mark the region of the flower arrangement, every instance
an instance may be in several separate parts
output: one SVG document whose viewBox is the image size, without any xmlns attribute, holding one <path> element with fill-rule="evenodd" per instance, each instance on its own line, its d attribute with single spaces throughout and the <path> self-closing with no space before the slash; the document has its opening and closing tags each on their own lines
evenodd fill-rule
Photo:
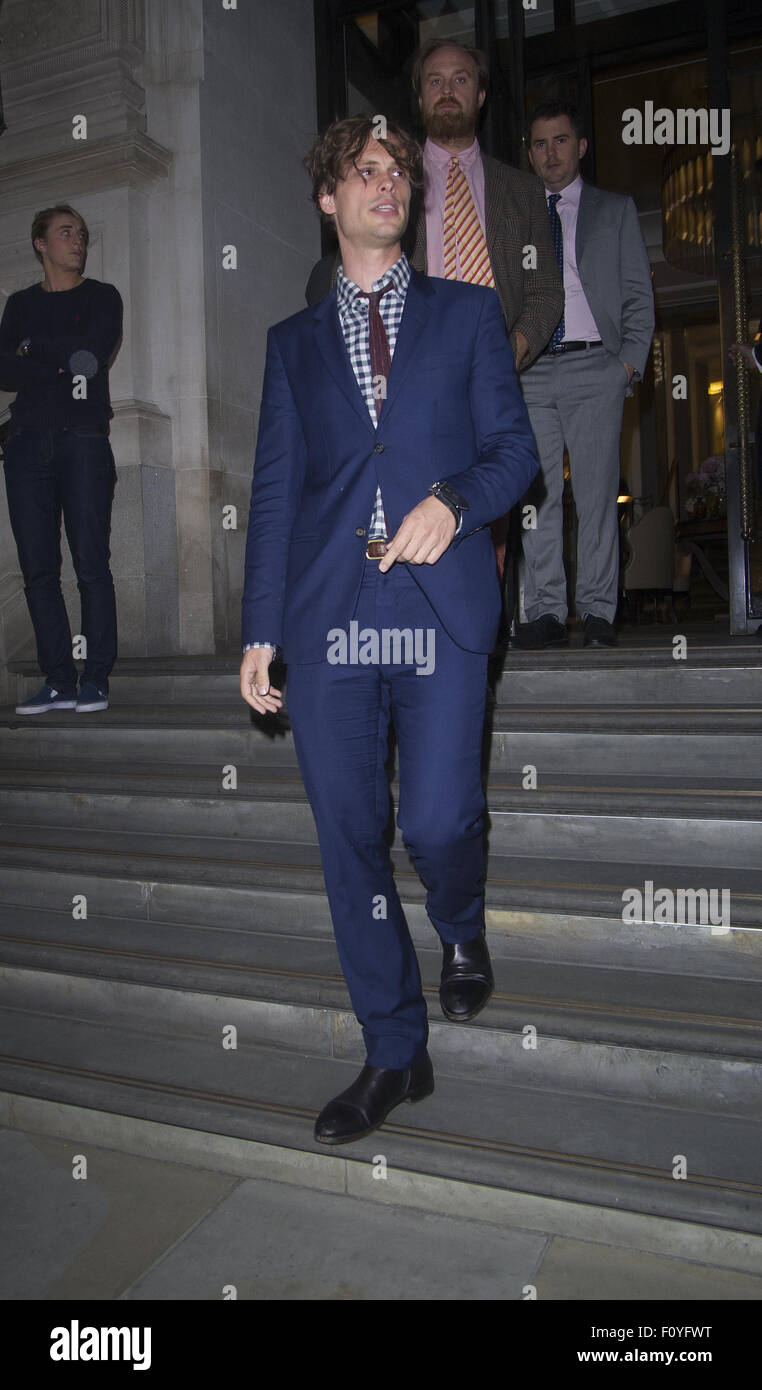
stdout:
<svg viewBox="0 0 762 1390">
<path fill-rule="evenodd" d="M 713 455 L 703 461 L 699 470 L 686 476 L 687 497 L 685 503 L 685 512 L 691 520 L 722 518 L 726 515 L 725 469 L 723 455 Z"/>
</svg>

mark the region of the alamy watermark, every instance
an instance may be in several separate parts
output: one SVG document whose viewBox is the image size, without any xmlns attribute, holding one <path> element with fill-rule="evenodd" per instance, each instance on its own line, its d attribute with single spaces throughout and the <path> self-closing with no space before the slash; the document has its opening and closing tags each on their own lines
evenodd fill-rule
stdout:
<svg viewBox="0 0 762 1390">
<path fill-rule="evenodd" d="M 730 108 L 676 108 L 656 108 L 653 101 L 647 100 L 642 112 L 633 106 L 622 111 L 622 142 L 631 145 L 679 145 L 684 146 L 709 145 L 714 156 L 728 154 L 731 145 L 730 126 Z"/>
<path fill-rule="evenodd" d="M 54 1361 L 119 1361 L 132 1362 L 133 1370 L 141 1371 L 151 1369 L 151 1326 L 80 1326 L 79 1320 L 73 1319 L 68 1326 L 58 1325 L 51 1330 L 50 1359 Z"/>
<path fill-rule="evenodd" d="M 650 923 L 668 925 L 710 926 L 714 930 L 728 930 L 730 926 L 730 890 L 726 888 L 677 888 L 654 888 L 653 880 L 645 880 L 644 889 L 626 888 L 622 893 L 622 922 L 627 923 Z"/>
<path fill-rule="evenodd" d="M 331 629 L 327 635 L 327 660 L 330 664 L 353 665 L 415 665 L 418 676 L 432 674 L 435 664 L 435 629 L 359 628 L 359 623 L 353 619 L 349 625 L 349 632 L 339 628 Z"/>
</svg>

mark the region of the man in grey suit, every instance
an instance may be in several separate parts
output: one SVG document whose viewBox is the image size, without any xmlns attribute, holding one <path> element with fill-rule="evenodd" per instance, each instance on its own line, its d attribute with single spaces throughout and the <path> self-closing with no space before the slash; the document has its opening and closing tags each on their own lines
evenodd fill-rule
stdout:
<svg viewBox="0 0 762 1390">
<path fill-rule="evenodd" d="M 534 109 L 528 125 L 529 162 L 545 186 L 549 222 L 564 283 L 564 309 L 547 348 L 520 379 L 541 461 L 543 498 L 532 492 L 523 500 L 537 505 L 536 526 L 523 529 L 523 604 L 526 622 L 519 626 L 518 645 L 535 648 L 565 645 L 568 641 L 566 584 L 563 560 L 562 511 L 564 445 L 568 450 L 578 525 L 575 609 L 583 621 L 584 646 L 614 646 L 619 564 L 617 499 L 620 474 L 620 440 L 624 395 L 633 393 L 632 382 L 642 378 L 653 335 L 654 311 L 650 266 L 632 198 L 599 189 L 583 181 L 578 170 L 587 147 L 578 110 L 570 103 L 548 100 Z"/>
</svg>

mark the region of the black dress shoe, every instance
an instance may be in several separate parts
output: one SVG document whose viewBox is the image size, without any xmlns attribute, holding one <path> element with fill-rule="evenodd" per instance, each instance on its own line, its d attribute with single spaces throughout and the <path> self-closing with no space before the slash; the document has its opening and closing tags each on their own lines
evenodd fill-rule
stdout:
<svg viewBox="0 0 762 1390">
<path fill-rule="evenodd" d="M 440 982 L 440 1003 L 444 1016 L 451 1021 L 468 1021 L 477 1015 L 488 1001 L 493 991 L 494 981 L 484 929 L 473 940 L 460 944 L 443 943 L 443 965 Z"/>
<path fill-rule="evenodd" d="M 589 613 L 583 620 L 583 646 L 610 647 L 617 645 L 617 637 L 613 624 L 598 616 Z"/>
<path fill-rule="evenodd" d="M 315 1123 L 314 1136 L 319 1143 L 338 1144 L 352 1142 L 372 1132 L 382 1124 L 391 1110 L 404 1101 L 416 1102 L 431 1094 L 434 1089 L 433 1067 L 428 1053 L 424 1052 L 423 1056 L 408 1069 L 399 1070 L 376 1067 L 366 1064 L 352 1085 L 324 1107 Z"/>
<path fill-rule="evenodd" d="M 540 617 L 530 622 L 517 625 L 516 640 L 518 647 L 522 649 L 533 650 L 555 646 L 561 646 L 568 645 L 568 632 L 565 624 L 552 614 L 544 614 Z"/>
</svg>

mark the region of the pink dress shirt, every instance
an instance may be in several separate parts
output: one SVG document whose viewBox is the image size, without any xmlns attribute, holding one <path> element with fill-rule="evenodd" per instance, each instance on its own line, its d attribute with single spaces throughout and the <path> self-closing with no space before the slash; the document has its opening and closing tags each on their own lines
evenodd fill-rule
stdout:
<svg viewBox="0 0 762 1390">
<path fill-rule="evenodd" d="M 561 191 L 561 196 L 555 206 L 562 225 L 564 253 L 563 280 L 565 300 L 564 311 L 564 321 L 565 333 L 563 341 L 587 341 L 600 340 L 601 335 L 591 311 L 579 277 L 576 260 L 576 228 L 583 182 L 579 174 L 574 181 Z M 552 191 L 545 187 L 546 201 Z"/>
<path fill-rule="evenodd" d="M 443 225 L 447 178 L 452 153 L 426 138 L 423 154 L 424 174 L 424 202 L 426 222 L 427 252 L 427 274 L 445 279 Z M 466 149 L 458 152 L 457 157 L 471 192 L 482 229 L 485 230 L 485 178 L 479 143 L 477 139 Z"/>
</svg>

